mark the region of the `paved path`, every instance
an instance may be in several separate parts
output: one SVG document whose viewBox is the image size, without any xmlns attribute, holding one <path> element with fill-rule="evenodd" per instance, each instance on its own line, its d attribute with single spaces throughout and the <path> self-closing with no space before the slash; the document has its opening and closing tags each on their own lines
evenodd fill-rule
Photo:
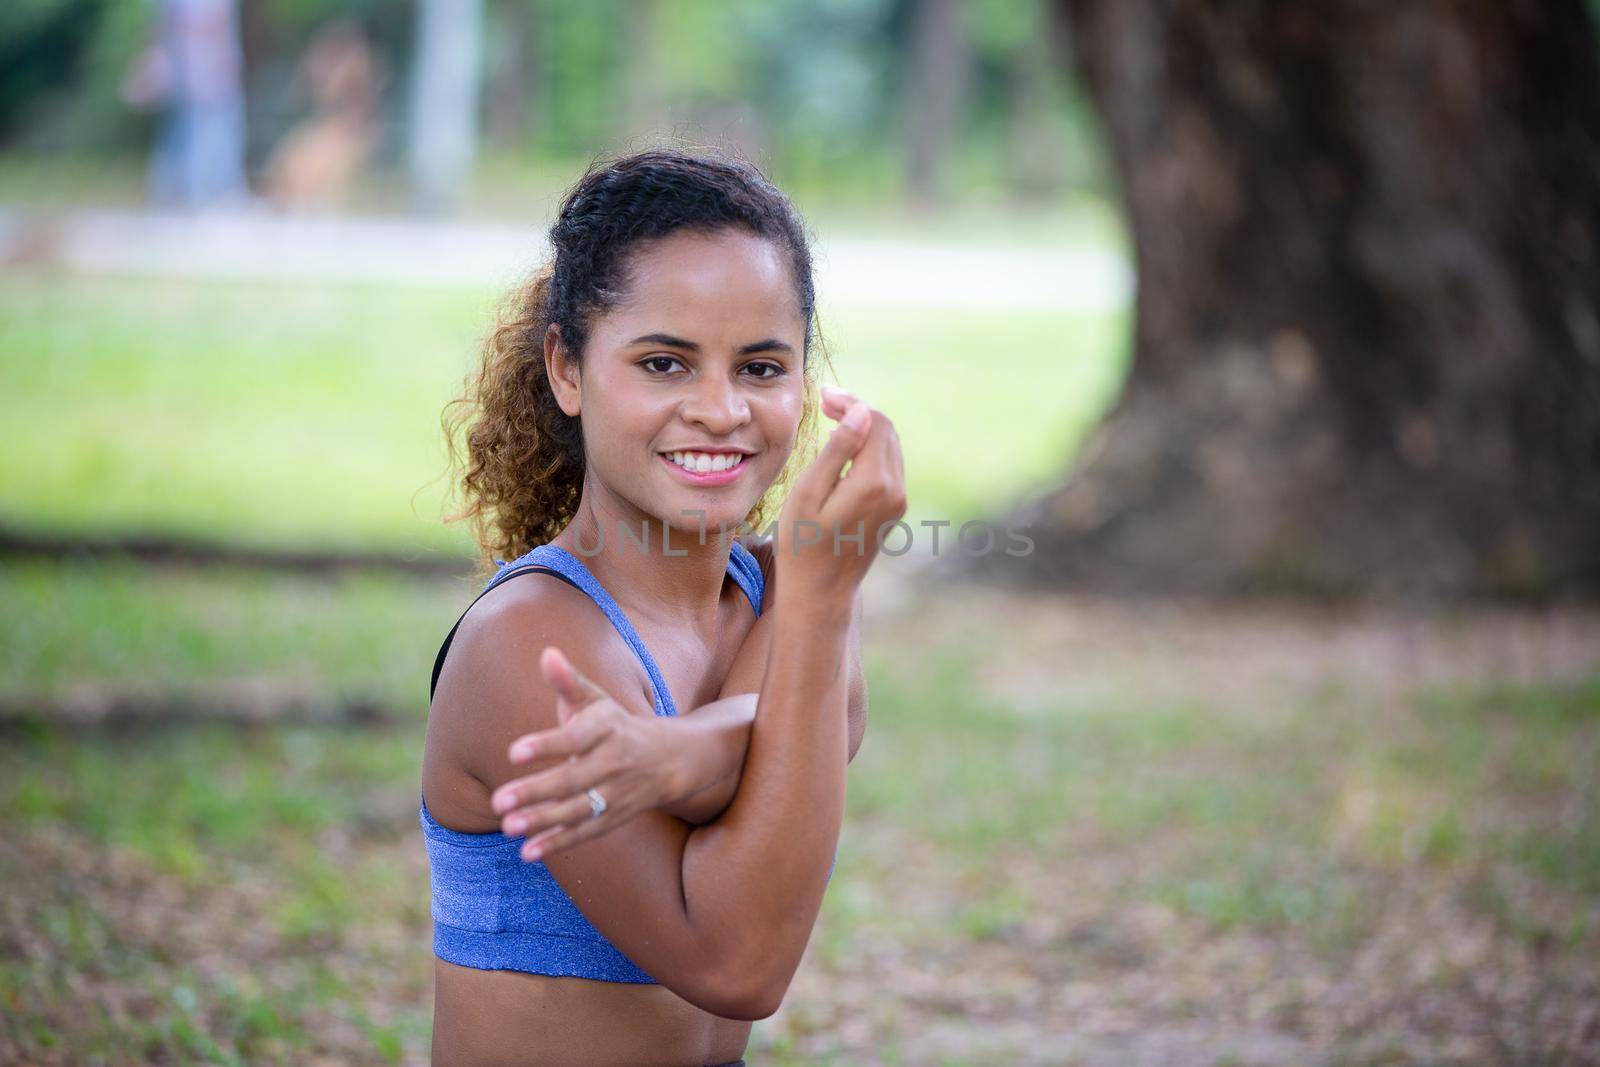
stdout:
<svg viewBox="0 0 1600 1067">
<path fill-rule="evenodd" d="M 402 217 L 294 217 L 261 212 L 190 216 L 133 211 L 87 210 L 50 218 L 0 206 L 0 265 L 28 262 L 99 274 L 340 282 L 373 282 L 480 287 L 507 285 L 544 257 L 546 246 L 541 226 L 416 220 Z M 1131 299 L 1134 278 L 1127 262 L 1114 251 L 1096 247 L 1049 249 L 968 244 L 944 241 L 843 236 L 821 239 L 816 251 L 819 297 L 825 306 L 864 305 L 887 308 L 1092 311 L 1121 309 Z"/>
</svg>

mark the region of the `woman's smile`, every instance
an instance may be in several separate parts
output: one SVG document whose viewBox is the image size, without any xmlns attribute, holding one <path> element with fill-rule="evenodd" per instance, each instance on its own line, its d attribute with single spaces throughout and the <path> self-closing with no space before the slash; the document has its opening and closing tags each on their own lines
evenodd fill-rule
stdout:
<svg viewBox="0 0 1600 1067">
<path fill-rule="evenodd" d="M 672 451 L 658 454 L 662 462 L 673 471 L 675 475 L 687 483 L 699 487 L 718 487 L 730 484 L 738 480 L 749 465 L 749 456 L 741 452 Z"/>
</svg>

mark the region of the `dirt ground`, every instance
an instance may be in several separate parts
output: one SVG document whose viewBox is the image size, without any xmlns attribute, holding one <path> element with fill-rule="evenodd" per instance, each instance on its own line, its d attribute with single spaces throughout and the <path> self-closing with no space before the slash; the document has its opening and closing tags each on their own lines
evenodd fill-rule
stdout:
<svg viewBox="0 0 1600 1067">
<path fill-rule="evenodd" d="M 847 859 L 782 1010 L 756 1027 L 750 1063 L 1208 1065 L 1600 1063 L 1600 895 L 1594 891 L 1595 753 L 1600 751 L 1600 612 L 1580 608 L 1420 611 L 1019 597 L 978 589 L 927 589 L 911 583 L 885 590 L 868 618 L 877 720 L 852 773 Z M 317 848 L 348 848 L 352 870 L 385 872 L 386 891 L 338 926 L 285 942 L 277 909 L 290 875 L 247 863 L 225 882 L 187 879 L 43 820 L 0 833 L 0 938 L 6 1062 L 81 1062 L 84 1047 L 106 1062 L 425 1062 L 429 1002 L 425 863 L 415 831 L 414 782 L 372 790 L 365 825 L 318 839 Z M 1008 791 L 1005 775 L 967 782 L 958 750 L 937 770 L 910 762 L 937 752 L 917 721 L 918 680 L 941 660 L 967 664 L 974 692 L 1022 753 L 1056 735 L 1047 719 L 1082 723 L 1066 742 L 1087 749 L 1084 775 L 1109 774 L 1096 793 Z M 990 795 L 1005 818 L 1046 796 L 1064 805 L 1011 838 L 940 838 L 906 813 L 947 779 L 972 808 Z M 1121 777 L 1146 772 L 1190 791 L 1176 794 L 1171 816 L 1105 805 Z M 1554 867 L 1524 860 L 1520 847 L 1488 848 L 1500 829 L 1538 825 L 1558 853 Z M 1431 745 L 1472 730 L 1470 761 L 1434 770 L 1411 766 Z M 1426 834 L 1385 830 L 1399 797 L 1432 820 Z M 865 781 L 903 770 L 910 808 Z M 1548 724 L 1555 742 L 1529 751 L 1517 716 Z M 1289 782 L 1262 794 L 1228 792 L 1241 778 Z M 1132 720 L 1150 708 L 1180 709 L 1149 728 Z M 1232 867 L 1261 857 L 1260 879 L 1239 881 Z M 927 719 L 928 732 L 962 721 L 949 709 Z M 103 1044 L 78 1041 L 84 1027 L 100 1028 Z"/>
</svg>

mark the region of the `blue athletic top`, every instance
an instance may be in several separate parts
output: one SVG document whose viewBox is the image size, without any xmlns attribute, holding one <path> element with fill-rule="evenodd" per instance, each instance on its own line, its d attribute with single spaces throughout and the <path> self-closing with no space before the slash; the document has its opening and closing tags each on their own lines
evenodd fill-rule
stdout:
<svg viewBox="0 0 1600 1067">
<path fill-rule="evenodd" d="M 448 962 L 469 967 L 633 983 L 656 982 L 601 935 L 552 876 L 544 862 L 526 862 L 519 854 L 525 838 L 501 833 L 465 833 L 440 826 L 432 817 L 423 801 L 419 815 L 430 865 L 435 955 Z M 674 716 L 678 713 L 662 674 L 620 607 L 574 554 L 547 543 L 500 567 L 479 597 L 508 578 L 535 571 L 551 573 L 591 596 L 639 658 L 652 682 L 656 715 Z M 764 582 L 758 562 L 748 550 L 734 540 L 727 568 L 760 617 Z M 446 653 L 460 624 L 459 619 L 441 648 L 434 667 L 432 686 L 436 688 Z"/>
</svg>

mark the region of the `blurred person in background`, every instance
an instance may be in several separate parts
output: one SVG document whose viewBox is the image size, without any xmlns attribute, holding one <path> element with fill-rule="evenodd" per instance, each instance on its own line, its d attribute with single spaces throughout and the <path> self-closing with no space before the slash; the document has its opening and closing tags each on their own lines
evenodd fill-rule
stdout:
<svg viewBox="0 0 1600 1067">
<path fill-rule="evenodd" d="M 877 554 L 876 532 L 906 511 L 899 441 L 888 419 L 842 391 L 822 394 L 821 412 L 840 422 L 812 462 L 796 473 L 815 419 L 814 289 L 807 238 L 791 203 L 750 164 L 657 150 L 594 165 L 566 199 L 550 235 L 555 258 L 524 288 L 491 338 L 455 429 L 468 422 L 462 484 L 483 556 L 500 568 L 446 639 L 435 664 L 419 812 L 430 865 L 435 958 L 434 1062 L 452 1064 L 742 1064 L 753 1021 L 775 1013 L 803 956 L 829 880 L 843 815 L 846 767 L 865 733 L 866 696 L 859 650 L 862 579 Z M 791 481 L 771 539 L 741 533 L 763 525 Z M 623 543 L 623 529 L 647 535 L 643 546 Z"/>
<path fill-rule="evenodd" d="M 235 0 L 158 0 L 155 40 L 136 60 L 123 83 L 123 99 L 132 106 L 164 112 L 151 163 L 150 195 L 159 207 L 186 209 L 238 205 L 249 200 L 244 174 L 245 128 L 241 53 Z"/>
<path fill-rule="evenodd" d="M 371 154 L 377 134 L 377 110 L 385 74 L 361 24 L 354 19 L 340 19 L 322 26 L 313 37 L 302 60 L 297 76 L 311 100 L 312 114 L 295 125 L 277 145 L 267 163 L 263 183 L 264 193 L 275 205 L 289 209 L 338 207 L 347 197 L 350 184 Z"/>
</svg>

